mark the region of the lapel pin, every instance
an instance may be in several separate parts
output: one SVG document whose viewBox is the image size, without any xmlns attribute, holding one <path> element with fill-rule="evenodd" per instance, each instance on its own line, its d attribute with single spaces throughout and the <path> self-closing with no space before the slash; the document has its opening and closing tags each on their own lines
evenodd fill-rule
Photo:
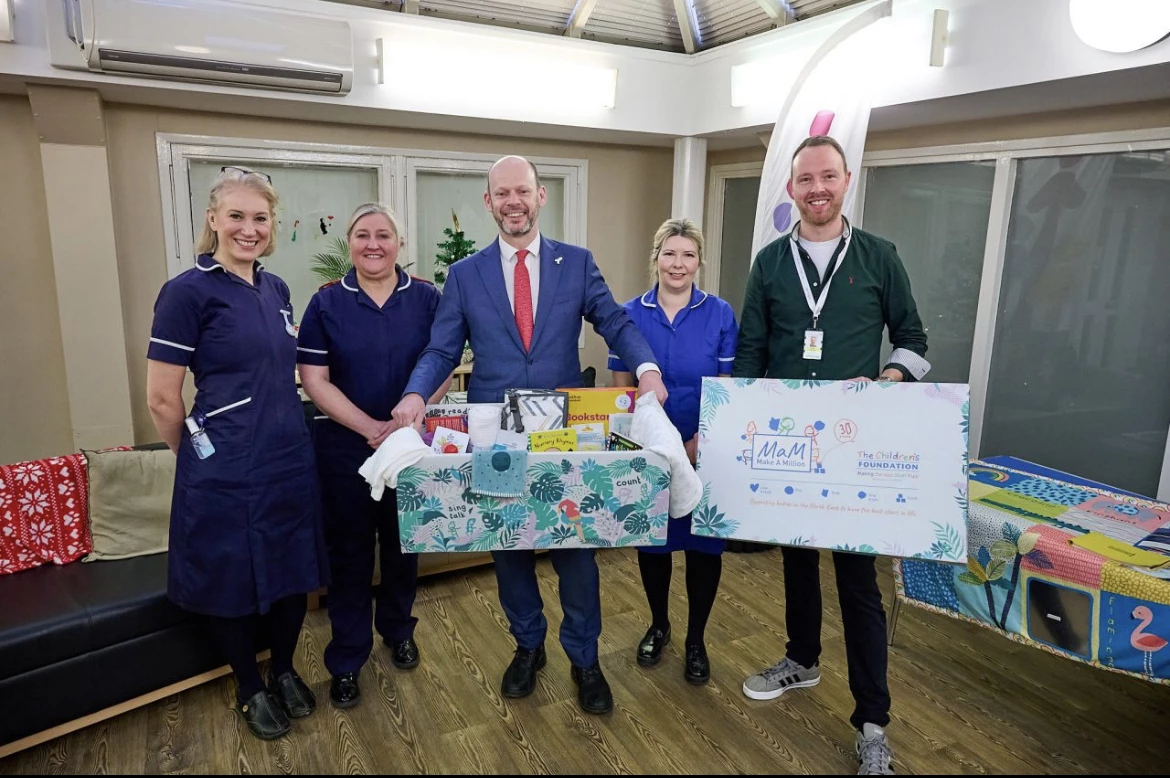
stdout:
<svg viewBox="0 0 1170 778">
<path fill-rule="evenodd" d="M 556 265 L 560 265 L 563 259 L 562 257 L 558 257 L 553 260 Z"/>
</svg>

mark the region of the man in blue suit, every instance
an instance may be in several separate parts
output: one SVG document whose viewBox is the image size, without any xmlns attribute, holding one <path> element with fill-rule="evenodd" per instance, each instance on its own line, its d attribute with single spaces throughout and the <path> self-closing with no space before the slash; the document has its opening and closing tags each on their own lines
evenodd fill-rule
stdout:
<svg viewBox="0 0 1170 778">
<path fill-rule="evenodd" d="M 578 348 L 582 317 L 588 321 L 626 365 L 637 365 L 639 395 L 652 390 L 663 403 L 667 393 L 651 349 L 611 293 L 589 251 L 541 237 L 536 222 L 547 197 L 534 164 L 511 155 L 498 160 L 489 171 L 484 201 L 499 226 L 499 240 L 451 266 L 427 347 L 418 361 L 392 418 L 400 424 L 416 424 L 423 417 L 426 402 L 459 363 L 466 340 L 477 358 L 468 390 L 468 402 L 502 402 L 507 388 L 552 389 L 582 385 Z M 559 578 L 563 620 L 559 638 L 570 660 L 581 709 L 594 714 L 612 711 L 612 694 L 599 665 L 597 643 L 601 630 L 599 576 L 593 549 L 553 549 L 548 553 Z M 500 599 L 517 643 L 514 659 L 503 676 L 501 694 L 511 698 L 525 697 L 534 691 L 537 673 L 547 662 L 543 642 L 548 628 L 537 583 L 534 551 L 493 552 Z"/>
</svg>

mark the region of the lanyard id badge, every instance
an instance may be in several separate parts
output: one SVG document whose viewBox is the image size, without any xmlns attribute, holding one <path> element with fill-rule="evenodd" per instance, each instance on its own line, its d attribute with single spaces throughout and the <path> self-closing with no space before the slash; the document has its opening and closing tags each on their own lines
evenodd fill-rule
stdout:
<svg viewBox="0 0 1170 778">
<path fill-rule="evenodd" d="M 823 331 L 816 329 L 809 329 L 804 332 L 803 358 L 807 360 L 821 360 L 823 349 Z"/>
<path fill-rule="evenodd" d="M 812 316 L 812 327 L 805 331 L 802 356 L 807 360 L 819 360 L 823 359 L 824 341 L 824 332 L 818 327 L 819 317 L 826 301 L 831 283 L 844 260 L 851 240 L 851 231 L 846 223 L 846 231 L 840 250 L 817 298 L 814 298 L 795 239 L 799 225 L 793 231 L 790 243 L 791 252 L 798 277 Z"/>
</svg>

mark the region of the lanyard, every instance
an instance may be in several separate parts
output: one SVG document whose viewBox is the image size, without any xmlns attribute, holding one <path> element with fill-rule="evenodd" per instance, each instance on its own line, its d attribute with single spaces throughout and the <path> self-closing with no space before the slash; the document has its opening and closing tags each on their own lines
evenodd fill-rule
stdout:
<svg viewBox="0 0 1170 778">
<path fill-rule="evenodd" d="M 812 313 L 813 327 L 815 329 L 828 295 L 830 284 L 843 262 L 851 240 L 851 230 L 846 224 L 846 232 L 829 273 L 824 283 L 818 299 L 814 299 L 797 245 L 798 224 L 790 236 L 790 247 L 796 271 L 801 282 L 806 301 Z"/>
</svg>

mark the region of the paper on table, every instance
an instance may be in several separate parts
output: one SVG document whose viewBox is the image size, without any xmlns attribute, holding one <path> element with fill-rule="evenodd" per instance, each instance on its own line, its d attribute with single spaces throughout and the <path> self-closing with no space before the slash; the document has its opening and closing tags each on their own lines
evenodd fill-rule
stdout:
<svg viewBox="0 0 1170 778">
<path fill-rule="evenodd" d="M 1170 565 L 1170 560 L 1167 556 L 1143 550 L 1111 537 L 1095 532 L 1090 532 L 1086 534 L 1071 538 L 1068 543 L 1081 547 L 1110 559 L 1138 567 L 1151 568 L 1160 568 Z"/>
</svg>

